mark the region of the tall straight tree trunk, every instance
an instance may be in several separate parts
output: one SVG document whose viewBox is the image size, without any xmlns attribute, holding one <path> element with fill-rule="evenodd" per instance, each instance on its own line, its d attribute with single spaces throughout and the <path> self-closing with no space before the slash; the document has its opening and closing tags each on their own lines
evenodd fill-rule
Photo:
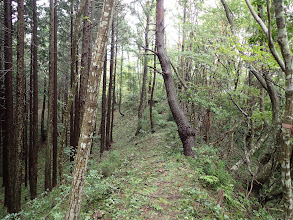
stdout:
<svg viewBox="0 0 293 220">
<path fill-rule="evenodd" d="M 70 114 L 73 104 L 75 96 L 75 91 L 76 91 L 79 78 L 80 75 L 76 75 L 72 85 L 71 92 L 70 90 L 69 96 L 67 100 L 66 108 L 64 112 L 63 128 L 62 129 L 60 144 L 59 157 L 59 163 L 58 168 L 59 166 L 59 176 L 61 184 L 62 184 L 64 179 L 63 176 L 63 172 L 64 154 L 64 150 L 67 143 L 67 132 L 69 121 Z"/>
<path fill-rule="evenodd" d="M 150 104 L 150 118 L 151 128 L 152 132 L 155 132 L 153 119 L 152 114 L 153 100 L 154 92 L 156 77 L 156 55 L 154 55 L 154 68 L 153 79 L 151 91 Z M 155 50 L 156 52 L 156 48 L 155 46 Z"/>
<path fill-rule="evenodd" d="M 88 48 L 89 52 L 89 56 L 88 69 L 90 69 L 91 62 L 92 58 L 92 54 L 93 38 L 93 32 L 94 24 L 95 23 L 91 22 L 89 24 L 89 44 Z M 95 16 L 95 6 L 96 8 L 95 3 L 97 2 L 93 0 L 89 0 L 91 4 L 90 5 L 90 10 L 89 8 L 90 14 L 90 20 L 93 21 Z"/>
<path fill-rule="evenodd" d="M 116 41 L 115 52 L 115 62 L 114 66 L 113 83 L 113 88 L 112 97 L 113 99 L 112 104 L 111 121 L 110 138 L 110 142 L 113 143 L 113 135 L 114 119 L 114 113 L 116 101 L 115 93 L 116 83 L 117 61 L 117 43 Z M 118 35 L 118 32 L 116 32 L 116 39 Z"/>
<path fill-rule="evenodd" d="M 286 87 L 285 92 L 286 99 L 285 104 L 285 110 L 282 123 L 281 134 L 281 146 L 280 153 L 281 165 L 281 169 L 283 189 L 284 209 L 285 219 L 293 219 L 293 212 L 292 189 L 290 167 L 290 158 L 292 150 L 290 143 L 291 132 L 290 125 L 292 129 L 293 103 L 293 57 L 289 44 L 287 31 L 285 18 L 284 14 L 284 0 L 274 0 L 273 3 L 274 5 L 276 21 L 278 29 L 278 42 L 280 46 L 284 62 L 285 62 Z M 268 6 L 270 1 L 267 1 Z M 269 31 L 270 33 L 270 26 Z"/>
<path fill-rule="evenodd" d="M 76 132 L 77 134 L 78 139 L 80 135 L 80 126 L 82 123 L 83 116 L 84 112 L 84 105 L 85 101 L 87 84 L 88 80 L 89 68 L 89 49 L 90 41 L 89 43 L 90 37 L 90 23 L 87 19 L 83 19 L 83 35 L 82 44 L 81 65 L 81 76 L 79 94 L 79 110 L 80 114 L 79 119 L 79 125 Z M 89 17 L 89 0 L 87 0 L 84 9 L 84 15 L 83 13 L 84 18 Z M 77 143 L 78 145 L 78 141 L 77 139 Z"/>
<path fill-rule="evenodd" d="M 38 59 L 37 50 L 38 46 L 37 35 L 37 11 L 36 0 L 33 0 L 33 37 L 32 35 L 33 41 L 32 49 L 33 57 L 33 62 L 32 66 L 33 72 L 33 83 L 32 81 L 33 87 L 33 100 L 32 113 L 33 111 L 32 118 L 33 119 L 32 126 L 32 143 L 29 156 L 30 187 L 31 199 L 35 198 L 37 194 L 37 180 L 38 152 L 38 142 L 39 138 L 38 129 Z"/>
<path fill-rule="evenodd" d="M 115 0 L 105 0 L 104 2 L 103 11 L 101 16 L 99 28 L 95 45 L 95 49 L 93 50 L 92 63 L 90 69 L 89 79 L 88 83 L 85 107 L 84 117 L 81 130 L 81 136 L 79 142 L 78 147 L 73 174 L 71 190 L 69 198 L 70 203 L 67 211 L 65 219 L 78 219 L 80 214 L 82 196 L 84 185 L 84 181 L 90 150 L 94 129 L 96 120 L 97 106 L 99 86 L 100 80 L 102 73 L 103 64 L 103 60 L 105 56 L 105 51 L 107 43 L 109 31 L 113 14 L 115 4 Z"/>
<path fill-rule="evenodd" d="M 79 126 L 80 118 L 80 104 L 79 93 L 81 84 L 79 79 L 76 86 L 77 87 L 75 92 L 74 109 L 74 132 L 73 149 L 71 160 L 72 161 L 74 161 L 74 156 L 75 156 L 78 143 L 79 136 L 78 138 L 77 134 L 78 130 L 80 125 Z M 78 63 L 78 59 L 76 59 L 75 71 L 75 75 L 77 75 L 80 73 L 79 70 Z M 78 57 L 78 44 L 76 50 L 77 54 L 76 56 Z"/>
<path fill-rule="evenodd" d="M 148 52 L 149 42 L 148 35 L 149 31 L 150 15 L 150 10 L 152 9 L 147 8 L 146 20 L 145 37 L 145 43 L 144 58 L 143 77 L 141 89 L 140 98 L 140 102 L 138 110 L 138 124 L 135 136 L 138 135 L 142 127 L 141 123 L 141 119 L 144 111 L 147 105 L 147 100 L 146 86 L 148 70 Z"/>
<path fill-rule="evenodd" d="M 5 77 L 5 125 L 4 123 L 5 128 L 4 149 L 3 157 L 7 158 L 4 171 L 5 193 L 5 204 L 10 210 L 11 204 L 11 198 L 13 190 L 11 185 L 13 180 L 12 180 L 14 168 L 13 160 L 14 138 L 14 128 L 13 124 L 14 120 L 13 107 L 12 72 L 13 63 L 12 48 L 12 27 L 11 4 L 11 0 L 4 0 L 4 29 L 5 27 L 4 36 L 4 68 L 6 72 Z"/>
<path fill-rule="evenodd" d="M 123 116 L 125 115 L 121 112 L 122 95 L 122 90 L 123 74 L 123 46 L 121 49 L 122 53 L 121 57 L 120 72 L 120 76 L 119 91 L 119 107 L 118 107 L 120 115 Z"/>
<path fill-rule="evenodd" d="M 4 128 L 3 124 L 4 114 L 4 109 L 5 101 L 4 103 L 5 95 L 2 89 L 3 89 L 4 86 L 3 79 L 5 77 L 4 73 L 3 64 L 3 39 L 3 31 L 0 35 L 0 78 L 1 76 L 0 83 L 0 98 L 1 96 L 0 103 L 0 155 L 1 153 L 0 162 L 1 162 L 0 167 L 0 177 L 3 177 L 4 167 L 6 165 L 4 162 L 5 159 L 3 157 L 3 147 L 4 149 L 3 142 L 3 132 Z M 0 24 L 3 25 L 3 20 L 0 20 Z M 2 186 L 4 187 L 4 182 L 1 183 L 3 184 Z"/>
<path fill-rule="evenodd" d="M 42 109 L 41 116 L 41 136 L 42 144 L 45 143 L 46 139 L 46 135 L 44 126 L 45 122 L 44 118 L 45 114 L 46 104 L 46 99 L 47 89 L 46 91 L 47 83 L 47 75 L 44 75 L 44 80 L 43 97 Z"/>
<path fill-rule="evenodd" d="M 48 93 L 48 104 L 47 135 L 46 151 L 45 162 L 45 190 L 52 190 L 51 173 L 52 175 L 51 169 L 52 163 L 51 165 L 52 151 L 53 142 L 54 122 L 53 124 L 54 118 L 54 4 L 53 0 L 50 0 L 50 20 L 49 41 L 49 72 Z"/>
<path fill-rule="evenodd" d="M 73 59 L 74 59 L 73 52 L 74 47 L 73 44 L 73 25 L 74 27 L 73 18 L 73 8 L 74 2 L 75 1 L 71 0 L 71 28 L 70 32 L 71 46 L 71 79 L 70 83 L 71 89 L 74 85 L 75 73 L 74 69 L 75 70 L 73 62 L 74 62 Z M 73 142 L 74 140 L 74 102 L 73 105 L 70 110 L 70 129 L 69 142 L 71 148 L 74 144 Z M 70 157 L 70 161 L 73 161 L 73 157 L 71 155 Z M 73 93 L 74 97 L 75 97 L 75 92 L 74 95 Z M 73 153 L 72 151 L 71 154 Z"/>
<path fill-rule="evenodd" d="M 53 108 L 53 163 L 52 182 L 52 187 L 55 187 L 57 184 L 57 150 L 58 152 L 57 139 L 58 130 L 57 123 L 57 98 L 58 100 L 57 93 L 57 0 L 54 0 L 54 89 Z"/>
<path fill-rule="evenodd" d="M 31 163 L 32 159 L 31 159 L 33 152 L 33 113 L 33 43 L 33 37 L 31 40 L 31 46 L 30 65 L 30 69 L 29 94 L 29 151 L 28 149 L 29 157 L 29 180 L 30 184 L 32 179 L 31 174 L 32 167 L 30 166 L 32 165 Z M 30 187 L 32 186 L 30 185 Z"/>
<path fill-rule="evenodd" d="M 74 23 L 73 31 L 72 36 L 72 44 L 71 65 L 71 71 L 72 85 L 70 86 L 73 86 L 73 81 L 78 73 L 77 71 L 78 67 L 77 62 L 78 64 L 78 55 L 77 57 L 78 51 L 77 43 L 78 41 L 78 36 L 81 18 L 84 8 L 86 4 L 87 0 L 82 0 L 80 4 L 80 8 L 78 9 Z M 79 126 L 79 98 L 77 94 L 76 95 L 75 111 L 74 116 L 75 114 L 74 121 L 73 120 L 73 112 L 71 118 L 72 122 L 70 132 L 71 133 L 70 138 L 70 144 L 73 148 L 71 160 L 73 162 L 76 149 L 75 150 L 78 140 L 78 138 L 76 133 L 77 129 Z M 77 88 L 75 92 L 79 91 L 78 90 Z"/>
<path fill-rule="evenodd" d="M 109 84 L 108 89 L 107 108 L 107 112 L 106 131 L 106 150 L 109 150 L 111 146 L 110 136 L 111 118 L 111 112 L 112 94 L 113 75 L 114 65 L 114 52 L 115 42 L 114 37 L 115 39 L 114 22 L 114 18 L 112 22 L 111 37 L 111 45 L 110 64 L 110 69 Z"/>
<path fill-rule="evenodd" d="M 28 153 L 29 151 L 27 142 L 28 132 L 27 124 L 28 122 L 28 109 L 26 104 L 28 99 L 27 98 L 27 86 L 26 73 L 25 73 L 24 82 L 24 104 L 24 114 L 23 119 L 24 123 L 23 146 L 23 153 L 24 171 L 24 183 L 26 188 L 28 185 Z M 0 115 L 0 122 L 2 120 Z M 1 80 L 0 82 L 0 88 L 1 86 Z M 0 142 L 2 138 L 0 136 Z M 1 131 L 1 130 L 0 129 L 0 133 L 1 136 Z M 1 129 L 1 123 L 0 125 L 0 128 Z M 0 69 L 1 71 L 1 66 Z M 0 95 L 1 97 L 1 92 Z M 1 110 L 0 113 L 1 115 Z M 0 104 L 1 106 L 1 102 Z"/>
<path fill-rule="evenodd" d="M 87 0 L 82 0 L 80 7 L 77 13 L 74 25 L 74 31 L 73 28 L 73 18 L 71 21 L 71 42 L 72 47 L 71 54 L 71 88 L 67 102 L 66 107 L 64 114 L 64 118 L 62 131 L 61 135 L 59 155 L 59 177 L 61 182 L 63 182 L 63 170 L 64 156 L 64 152 L 65 146 L 67 142 L 67 134 L 68 122 L 70 125 L 70 146 L 74 146 L 74 140 L 76 140 L 74 136 L 74 124 L 73 117 L 74 119 L 73 110 L 73 104 L 75 96 L 77 90 L 77 86 L 80 76 L 79 74 L 75 74 L 75 66 L 77 58 L 74 56 L 76 49 L 77 45 L 76 45 L 79 27 L 80 26 L 80 22 L 81 14 L 84 8 L 86 1 Z M 71 156 L 69 160 L 73 161 L 73 156 Z M 73 14 L 72 9 L 73 8 L 73 4 L 72 3 L 71 14 Z"/>
<path fill-rule="evenodd" d="M 105 55 L 103 69 L 103 79 L 102 96 L 102 107 L 101 118 L 100 133 L 101 137 L 100 142 L 100 155 L 102 155 L 105 149 L 105 131 L 106 113 L 107 100 L 106 97 L 106 92 L 107 70 L 107 52 L 106 50 Z"/>
<path fill-rule="evenodd" d="M 4 83 L 5 73 L 3 65 L 4 64 L 3 55 L 3 32 L 0 36 L 1 37 L 0 42 L 0 78 L 1 76 L 0 83 L 0 98 L 1 96 L 0 103 L 0 129 L 1 153 L 2 157 L 1 160 L 0 158 L 1 162 L 0 176 L 3 177 L 2 187 L 6 186 L 5 185 L 4 180 L 4 170 L 6 169 L 7 165 L 7 158 L 8 157 L 4 158 L 4 147 L 5 149 L 4 142 L 4 123 L 3 123 L 5 119 L 4 117 L 5 115 L 5 94 L 4 90 L 5 86 Z M 1 20 L 1 25 L 3 25 L 3 20 Z"/>
<path fill-rule="evenodd" d="M 170 60 L 168 56 L 165 48 L 164 39 L 164 0 L 157 0 L 156 31 L 156 40 L 157 54 L 161 65 L 164 82 L 169 105 L 173 116 L 175 121 L 177 125 L 179 135 L 183 145 L 184 155 L 194 157 L 195 154 L 192 148 L 195 144 L 195 131 L 185 115 L 183 111 L 180 107 L 176 96 L 174 83 L 171 70 Z"/>
<path fill-rule="evenodd" d="M 24 89 L 24 56 L 24 4 L 23 0 L 17 0 L 18 5 L 17 10 L 18 15 L 17 28 L 17 76 L 16 81 L 17 85 L 16 96 L 17 97 L 16 104 L 16 112 L 15 141 L 14 154 L 13 152 L 14 157 L 12 161 L 10 161 L 14 167 L 14 172 L 9 174 L 14 176 L 11 178 L 13 187 L 13 191 L 11 197 L 11 206 L 7 208 L 10 213 L 18 213 L 21 209 L 21 199 L 22 167 L 22 159 L 23 137 L 24 123 L 23 119 L 24 113 L 24 94 L 25 96 Z"/>
</svg>

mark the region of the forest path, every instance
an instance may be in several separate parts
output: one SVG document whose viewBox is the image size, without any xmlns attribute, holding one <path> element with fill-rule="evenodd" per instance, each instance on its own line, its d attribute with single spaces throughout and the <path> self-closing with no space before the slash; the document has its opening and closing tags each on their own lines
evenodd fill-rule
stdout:
<svg viewBox="0 0 293 220">
<path fill-rule="evenodd" d="M 184 157 L 180 153 L 176 154 L 171 154 L 170 149 L 166 144 L 165 130 L 159 130 L 155 133 L 144 133 L 136 137 L 132 136 L 135 132 L 137 122 L 134 115 L 126 115 L 124 118 L 116 114 L 116 119 L 114 137 L 114 142 L 111 150 L 119 152 L 119 157 L 124 158 L 124 166 L 114 173 L 116 182 L 120 183 L 118 189 L 108 198 L 112 201 L 109 210 L 104 210 L 105 214 L 104 219 L 194 219 L 191 215 L 190 209 L 194 210 L 196 205 L 187 193 L 195 187 L 195 174 L 186 162 Z"/>
</svg>

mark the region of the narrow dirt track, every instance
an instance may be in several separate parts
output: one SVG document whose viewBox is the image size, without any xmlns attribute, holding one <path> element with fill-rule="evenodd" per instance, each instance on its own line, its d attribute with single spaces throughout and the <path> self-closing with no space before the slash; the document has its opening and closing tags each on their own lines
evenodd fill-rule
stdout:
<svg viewBox="0 0 293 220">
<path fill-rule="evenodd" d="M 117 115 L 119 121 L 114 124 L 118 127 L 114 135 L 115 142 L 112 147 L 112 150 L 116 150 L 121 153 L 121 157 L 127 158 L 127 165 L 115 174 L 118 182 L 122 183 L 119 189 L 110 197 L 114 201 L 115 213 L 113 213 L 113 209 L 106 213 L 105 219 L 196 219 L 189 215 L 187 210 L 190 204 L 190 199 L 185 192 L 194 187 L 195 176 L 181 157 L 170 156 L 170 149 L 163 145 L 165 141 L 162 133 L 144 134 L 138 137 L 133 137 L 135 130 L 136 122 L 126 123 L 127 119 Z"/>
</svg>

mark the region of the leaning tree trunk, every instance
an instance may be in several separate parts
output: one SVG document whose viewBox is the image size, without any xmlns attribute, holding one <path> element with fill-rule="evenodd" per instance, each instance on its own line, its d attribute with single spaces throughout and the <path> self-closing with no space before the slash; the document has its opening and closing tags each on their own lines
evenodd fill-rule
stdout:
<svg viewBox="0 0 293 220">
<path fill-rule="evenodd" d="M 286 24 L 284 14 L 284 0 L 273 0 L 275 11 L 276 21 L 278 29 L 278 34 L 279 44 L 281 48 L 282 55 L 285 62 L 286 87 L 285 92 L 286 99 L 285 106 L 285 112 L 283 118 L 281 132 L 281 150 L 280 148 L 281 169 L 283 189 L 284 208 L 285 218 L 288 219 L 293 219 L 293 213 L 292 188 L 291 184 L 290 161 L 291 150 L 290 141 L 292 124 L 293 106 L 293 58 L 292 54 L 290 50 L 287 34 Z"/>
<path fill-rule="evenodd" d="M 93 51 L 92 61 L 91 65 L 87 90 L 85 106 L 84 118 L 82 123 L 80 140 L 79 141 L 77 154 L 75 160 L 75 164 L 73 174 L 73 178 L 70 195 L 69 201 L 70 201 L 67 211 L 65 219 L 78 219 L 80 214 L 82 195 L 84 186 L 84 182 L 87 166 L 95 124 L 96 120 L 97 106 L 99 87 L 103 66 L 103 61 L 105 54 L 106 45 L 108 40 L 108 36 L 114 9 L 115 4 L 115 0 L 105 0 L 104 3 L 103 10 L 100 21 L 99 29 L 97 34 L 97 38 L 95 44 L 95 48 Z"/>
<path fill-rule="evenodd" d="M 157 0 L 157 11 L 156 26 L 157 24 L 156 31 L 156 41 L 157 53 L 160 63 L 162 69 L 162 73 L 166 90 L 168 101 L 172 114 L 177 125 L 179 135 L 183 145 L 184 155 L 193 157 L 196 155 L 192 149 L 195 143 L 195 131 L 185 115 L 183 111 L 180 107 L 176 96 L 174 83 L 172 75 L 171 68 L 170 60 L 167 54 L 164 43 L 164 32 L 165 28 L 164 23 L 164 0 Z"/>
</svg>

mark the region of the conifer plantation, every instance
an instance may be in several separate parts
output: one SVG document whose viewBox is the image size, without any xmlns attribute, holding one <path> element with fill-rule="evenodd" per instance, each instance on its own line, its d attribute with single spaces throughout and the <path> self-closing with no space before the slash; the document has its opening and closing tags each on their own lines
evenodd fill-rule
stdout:
<svg viewBox="0 0 293 220">
<path fill-rule="evenodd" d="M 0 219 L 64 219 L 68 220 L 87 219 L 293 219 L 292 177 L 293 89 L 293 0 L 275 0 L 95 0 L 2 0 L 0 6 Z"/>
</svg>

